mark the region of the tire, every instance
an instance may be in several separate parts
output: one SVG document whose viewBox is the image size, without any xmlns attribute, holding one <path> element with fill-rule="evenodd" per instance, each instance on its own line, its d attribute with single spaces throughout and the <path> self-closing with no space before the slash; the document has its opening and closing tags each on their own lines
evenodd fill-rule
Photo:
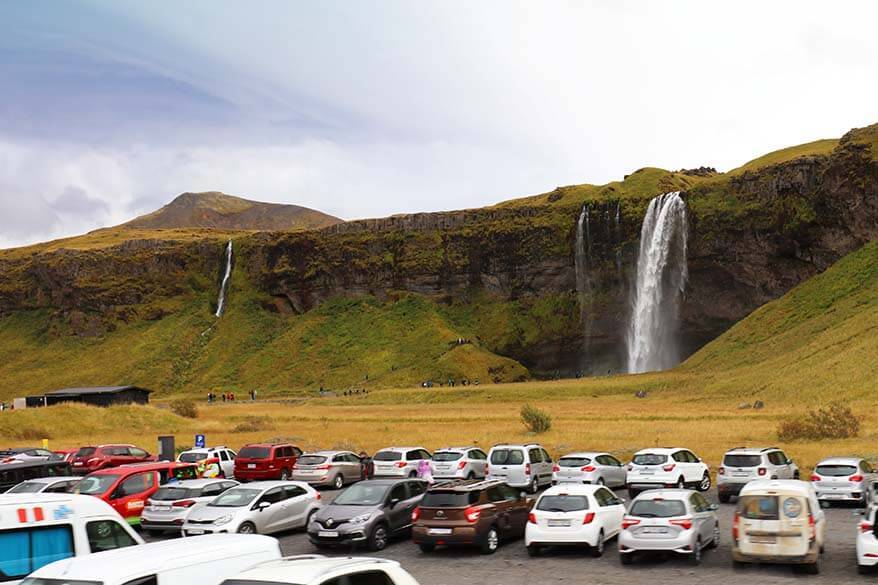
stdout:
<svg viewBox="0 0 878 585">
<path fill-rule="evenodd" d="M 319 550 L 328 550 L 330 547 L 330 545 L 326 543 L 312 543 L 314 547 L 318 549 Z"/>
<path fill-rule="evenodd" d="M 697 566 L 701 564 L 702 552 L 703 547 L 700 538 L 698 538 L 693 549 L 688 558 L 689 564 L 693 566 Z"/>
<path fill-rule="evenodd" d="M 698 487 L 698 491 L 705 492 L 709 491 L 712 485 L 711 479 L 709 473 L 706 471 Z"/>
<path fill-rule="evenodd" d="M 344 478 L 341 474 L 337 474 L 333 479 L 332 485 L 333 489 L 338 490 L 342 489 L 344 486 Z"/>
<path fill-rule="evenodd" d="M 386 548 L 389 535 L 387 525 L 383 523 L 377 523 L 372 529 L 368 537 L 367 541 L 368 549 L 374 552 L 380 551 Z"/>
<path fill-rule="evenodd" d="M 738 571 L 744 570 L 745 569 L 747 564 L 743 562 L 735 560 L 732 561 L 732 566 L 733 570 Z"/>
<path fill-rule="evenodd" d="M 481 553 L 486 555 L 493 554 L 499 549 L 499 533 L 495 526 L 491 526 L 486 533 L 482 541 L 480 548 Z"/>
<path fill-rule="evenodd" d="M 600 486 L 604 486 L 605 484 L 605 482 L 603 478 L 601 477 L 599 477 L 596 483 L 596 484 Z"/>
<path fill-rule="evenodd" d="M 242 534 L 259 534 L 254 524 L 250 522 L 243 522 L 238 528 L 237 533 Z"/>
<path fill-rule="evenodd" d="M 871 575 L 872 571 L 872 567 L 870 566 L 862 565 L 858 564 L 857 566 L 857 570 L 858 574 L 863 575 Z"/>
<path fill-rule="evenodd" d="M 318 510 L 314 509 L 308 513 L 304 526 L 304 527 L 307 532 L 307 527 L 309 526 L 312 521 L 314 516 L 317 512 L 317 511 Z"/>
<path fill-rule="evenodd" d="M 632 500 L 638 496 L 640 492 L 637 490 L 633 489 L 629 487 L 628 489 L 627 487 L 627 492 L 630 500 Z"/>
<path fill-rule="evenodd" d="M 686 484 L 683 476 L 680 476 L 675 486 L 679 489 L 684 489 L 686 488 Z"/>
<path fill-rule="evenodd" d="M 634 552 L 628 553 L 620 554 L 619 558 L 621 564 L 627 566 L 632 564 L 634 560 Z"/>
<path fill-rule="evenodd" d="M 408 477 L 411 479 L 417 478 L 417 471 L 414 471 L 414 470 L 409 473 Z"/>
<path fill-rule="evenodd" d="M 595 546 L 591 548 L 591 555 L 596 558 L 603 556 L 605 545 L 605 539 L 603 530 L 599 531 L 597 542 Z"/>
<path fill-rule="evenodd" d="M 466 479 L 468 480 L 472 480 L 476 479 L 476 476 L 474 472 L 472 471 L 471 471 L 467 474 Z"/>
<path fill-rule="evenodd" d="M 718 499 L 720 503 L 728 503 L 731 501 L 731 497 L 729 494 L 725 494 L 719 493 L 718 495 Z"/>
<path fill-rule="evenodd" d="M 540 555 L 541 551 L 541 547 L 538 545 L 533 544 L 526 547 L 527 548 L 527 552 L 530 557 L 536 557 Z"/>
<path fill-rule="evenodd" d="M 289 473 L 286 469 L 282 469 L 280 475 L 280 481 L 287 481 L 289 478 Z"/>
<path fill-rule="evenodd" d="M 793 479 L 795 480 L 799 480 L 800 478 L 800 474 L 797 470 L 793 475 Z"/>
<path fill-rule="evenodd" d="M 532 494 L 537 494 L 539 491 L 539 482 L 538 477 L 535 476 L 529 488 L 529 492 Z"/>
<path fill-rule="evenodd" d="M 803 574 L 814 575 L 818 575 L 820 572 L 820 568 L 819 557 L 815 562 L 810 564 L 800 565 L 800 570 Z"/>
<path fill-rule="evenodd" d="M 715 549 L 719 546 L 721 538 L 721 532 L 719 523 L 717 523 L 714 530 L 712 542 L 707 547 L 711 549 Z"/>
<path fill-rule="evenodd" d="M 431 553 L 435 551 L 436 545 L 432 543 L 421 543 L 418 545 L 421 551 L 421 552 L 426 554 Z"/>
</svg>

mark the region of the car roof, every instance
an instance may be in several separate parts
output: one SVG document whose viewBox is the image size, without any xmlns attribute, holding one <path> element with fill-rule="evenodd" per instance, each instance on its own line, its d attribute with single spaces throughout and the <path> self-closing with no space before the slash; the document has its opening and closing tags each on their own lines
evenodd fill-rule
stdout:
<svg viewBox="0 0 878 585">
<path fill-rule="evenodd" d="M 472 445 L 474 446 L 456 446 L 458 447 L 451 446 L 438 449 L 435 450 L 434 453 L 445 452 L 463 452 L 475 449 L 482 450 L 480 447 Z"/>
<path fill-rule="evenodd" d="M 575 453 L 564 454 L 561 458 L 585 457 L 592 458 L 603 455 L 610 455 L 606 452 L 573 452 Z"/>
<path fill-rule="evenodd" d="M 834 457 L 829 457 L 822 460 L 816 466 L 824 465 L 833 464 L 852 464 L 856 465 L 863 460 L 861 457 L 849 456 L 838 456 Z"/>
<path fill-rule="evenodd" d="M 205 478 L 182 480 L 173 483 L 160 486 L 162 488 L 166 487 L 171 488 L 183 487 L 184 488 L 198 488 L 218 482 L 230 482 L 235 480 L 229 480 L 229 479 L 214 477 L 216 478 Z"/>
<path fill-rule="evenodd" d="M 680 451 L 690 449 L 680 448 L 657 447 L 653 448 L 642 449 L 633 454 L 635 455 L 646 454 L 663 454 L 668 455 Z"/>
<path fill-rule="evenodd" d="M 498 485 L 505 483 L 500 480 L 476 479 L 464 479 L 458 480 L 438 481 L 430 486 L 428 491 L 451 491 L 468 492 L 486 489 Z"/>
<path fill-rule="evenodd" d="M 53 514 L 53 507 L 57 506 L 57 510 L 64 510 L 68 513 L 76 512 L 84 516 L 105 515 L 112 517 L 119 517 L 116 511 L 107 503 L 101 499 L 90 495 L 44 493 L 16 493 L 14 494 L 0 494 L 0 509 L 6 506 L 17 508 L 32 505 L 41 507 Z M 8 522 L 12 515 L 10 514 L 0 513 L 0 523 Z"/>
<path fill-rule="evenodd" d="M 254 443 L 249 443 L 243 446 L 246 447 L 266 447 L 289 446 L 294 446 L 291 442 L 279 442 L 275 443 L 269 442 L 256 442 Z"/>
<path fill-rule="evenodd" d="M 638 495 L 635 499 L 651 500 L 656 499 L 680 499 L 678 500 L 688 499 L 695 491 L 690 489 L 670 488 L 664 489 L 648 490 Z"/>
<path fill-rule="evenodd" d="M 187 449 L 180 454 L 184 453 L 201 452 L 206 452 L 223 449 L 227 449 L 229 448 L 223 445 L 218 445 L 220 446 L 215 446 L 199 448 L 195 448 Z"/>
<path fill-rule="evenodd" d="M 407 447 L 403 446 L 399 446 L 397 447 L 388 447 L 380 449 L 375 452 L 390 451 L 404 451 L 417 450 L 421 449 L 429 451 L 429 450 L 423 447 L 415 446 L 411 446 Z"/>
<path fill-rule="evenodd" d="M 524 449 L 533 448 L 544 448 L 539 444 L 497 444 L 492 447 L 491 450 L 502 448 L 520 448 Z"/>
<path fill-rule="evenodd" d="M 330 456 L 338 454 L 349 454 L 354 452 L 343 450 L 323 450 L 319 451 L 304 452 L 301 456 Z"/>
<path fill-rule="evenodd" d="M 246 570 L 236 575 L 234 579 L 243 581 L 305 584 L 313 582 L 338 572 L 349 572 L 366 570 L 376 567 L 399 567 L 399 563 L 388 559 L 361 557 L 328 558 L 321 555 L 301 555 L 274 561 L 268 561 Z"/>
<path fill-rule="evenodd" d="M 36 483 L 49 484 L 54 483 L 60 481 L 81 480 L 83 476 L 50 476 L 46 477 L 32 478 L 21 481 L 23 483 L 27 482 L 30 483 Z"/>
<path fill-rule="evenodd" d="M 182 462 L 170 461 L 163 461 L 161 462 L 144 462 L 127 464 L 114 467 L 105 468 L 92 472 L 92 475 L 98 475 L 119 474 L 119 472 L 129 472 L 133 473 L 137 471 L 155 471 L 168 468 L 174 469 L 191 467 L 195 468 L 195 464 Z"/>
<path fill-rule="evenodd" d="M 547 496 L 552 496 L 565 494 L 570 495 L 589 495 L 593 494 L 600 489 L 608 489 L 601 485 L 593 484 L 561 484 L 550 487 L 543 492 L 540 497 Z"/>
<path fill-rule="evenodd" d="M 726 454 L 746 454 L 759 455 L 770 452 L 775 451 L 780 449 L 776 447 L 758 448 L 760 447 L 737 447 L 731 449 L 726 452 Z"/>
<path fill-rule="evenodd" d="M 423 481 L 416 478 L 387 478 L 385 479 L 373 479 L 360 481 L 355 485 L 384 485 L 388 486 L 395 485 L 402 482 L 411 481 Z"/>
<path fill-rule="evenodd" d="M 747 483 L 740 492 L 740 496 L 767 491 L 775 491 L 807 495 L 814 491 L 813 486 L 808 482 L 800 480 L 773 480 L 767 479 L 765 480 L 754 480 Z"/>
<path fill-rule="evenodd" d="M 281 480 L 265 480 L 261 481 L 257 481 L 249 482 L 245 484 L 241 484 L 235 487 L 255 488 L 256 489 L 264 490 L 280 486 L 290 485 L 294 485 L 302 487 L 308 487 L 309 489 L 313 489 L 305 482 L 289 480 L 285 481 Z"/>
</svg>

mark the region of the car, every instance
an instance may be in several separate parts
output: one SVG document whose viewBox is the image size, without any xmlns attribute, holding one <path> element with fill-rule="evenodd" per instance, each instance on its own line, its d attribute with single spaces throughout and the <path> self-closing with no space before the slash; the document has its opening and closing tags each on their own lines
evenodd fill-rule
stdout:
<svg viewBox="0 0 878 585">
<path fill-rule="evenodd" d="M 430 461 L 432 457 L 431 453 L 426 449 L 421 447 L 390 447 L 377 451 L 372 458 L 374 470 L 373 478 L 415 478 L 418 474 L 418 468 L 422 460 Z"/>
<path fill-rule="evenodd" d="M 728 503 L 733 496 L 737 496 L 741 489 L 750 481 L 756 479 L 799 479 L 799 470 L 795 463 L 781 450 L 775 447 L 765 448 L 753 448 L 740 447 L 729 450 L 725 453 L 722 464 L 717 470 L 717 488 L 719 502 Z"/>
<path fill-rule="evenodd" d="M 360 557 L 330 558 L 319 555 L 301 555 L 263 563 L 244 571 L 221 585 L 267 584 L 280 585 L 418 585 L 418 582 L 395 561 L 384 559 Z"/>
<path fill-rule="evenodd" d="M 536 557 L 545 546 L 563 546 L 588 547 L 595 558 L 603 555 L 605 543 L 619 534 L 626 511 L 624 501 L 602 484 L 561 484 L 548 489 L 541 494 L 530 512 L 525 532 L 525 543 L 529 554 Z"/>
<path fill-rule="evenodd" d="M 363 462 L 357 455 L 349 451 L 319 451 L 300 455 L 292 471 L 292 479 L 306 482 L 314 486 L 329 486 L 335 489 L 342 489 L 345 485 L 361 480 L 363 473 Z"/>
<path fill-rule="evenodd" d="M 307 526 L 311 517 L 321 508 L 321 496 L 307 483 L 292 481 L 261 481 L 234 487 L 208 502 L 192 506 L 184 521 L 181 531 L 184 536 L 196 536 L 219 533 L 268 534 Z"/>
<path fill-rule="evenodd" d="M 872 491 L 869 486 L 878 479 L 878 475 L 869 462 L 859 457 L 832 457 L 820 461 L 810 476 L 811 483 L 816 491 L 818 499 L 822 502 L 854 502 L 867 507 L 871 502 Z"/>
<path fill-rule="evenodd" d="M 37 462 L 17 463 L 13 463 L 0 465 L 0 493 L 4 492 L 17 485 L 25 481 L 45 477 L 62 476 L 66 477 L 74 474 L 69 463 L 61 461 L 35 461 Z"/>
<path fill-rule="evenodd" d="M 270 537 L 255 535 L 213 535 L 190 540 L 182 547 L 178 541 L 162 541 L 149 543 L 133 548 L 103 552 L 98 556 L 89 555 L 57 561 L 41 568 L 23 581 L 22 585 L 74 584 L 103 585 L 217 585 L 251 566 L 282 558 L 279 541 Z"/>
<path fill-rule="evenodd" d="M 692 488 L 702 491 L 708 491 L 712 485 L 708 466 L 690 450 L 682 448 L 652 448 L 635 452 L 627 471 L 627 487 L 629 495 L 632 499 L 645 490 L 675 487 L 679 489 Z"/>
<path fill-rule="evenodd" d="M 196 465 L 192 464 L 172 462 L 149 462 L 151 463 L 132 464 L 99 470 L 84 477 L 76 487 L 77 493 L 100 498 L 107 502 L 124 518 L 132 525 L 140 524 L 140 517 L 148 499 L 163 485 L 172 480 L 196 479 L 197 475 Z"/>
<path fill-rule="evenodd" d="M 208 502 L 228 490 L 239 485 L 236 481 L 219 478 L 205 478 L 199 479 L 185 480 L 162 486 L 148 499 L 141 515 L 140 522 L 141 529 L 147 532 L 162 532 L 169 531 L 179 533 L 190 508 L 196 504 Z"/>
<path fill-rule="evenodd" d="M 32 493 L 72 493 L 82 478 L 81 476 L 50 476 L 26 480 L 11 488 L 5 493 L 9 494 Z"/>
<path fill-rule="evenodd" d="M 493 446 L 488 455 L 489 466 L 487 478 L 502 481 L 515 488 L 527 489 L 532 493 L 537 493 L 541 487 L 551 485 L 554 463 L 551 456 L 541 445 L 535 444 L 519 445 L 501 444 Z"/>
<path fill-rule="evenodd" d="M 63 461 L 67 462 L 71 462 L 76 453 L 77 453 L 78 449 L 57 449 L 52 452 L 60 457 Z"/>
<path fill-rule="evenodd" d="M 576 452 L 561 457 L 553 467 L 552 481 L 553 485 L 565 483 L 594 484 L 604 485 L 614 488 L 626 486 L 627 476 L 627 467 L 620 461 L 609 453 L 603 452 Z"/>
<path fill-rule="evenodd" d="M 354 546 L 362 544 L 375 551 L 384 549 L 392 537 L 405 533 L 411 528 L 413 511 L 420 502 L 427 488 L 427 483 L 418 479 L 374 479 L 358 482 L 348 487 L 336 497 L 334 501 L 320 509 L 312 518 L 307 530 L 309 539 L 316 548 L 323 548 L 339 544 Z"/>
<path fill-rule="evenodd" d="M 716 512 L 718 506 L 709 502 L 700 492 L 687 489 L 663 489 L 644 492 L 634 499 L 622 523 L 622 528 L 618 540 L 620 560 L 623 565 L 631 564 L 638 552 L 662 552 L 686 555 L 691 563 L 696 565 L 700 563 L 703 549 L 718 547 L 720 540 L 720 527 Z"/>
<path fill-rule="evenodd" d="M 210 477 L 217 477 L 233 479 L 234 475 L 235 460 L 237 456 L 236 452 L 224 446 L 215 446 L 217 447 L 196 448 L 187 450 L 180 453 L 176 460 L 180 462 L 195 463 L 206 467 L 205 471 L 200 475 Z"/>
<path fill-rule="evenodd" d="M 240 449 L 234 462 L 234 478 L 240 482 L 253 481 L 275 480 L 286 481 L 291 477 L 292 470 L 302 452 L 301 448 L 288 443 L 256 443 L 247 445 Z"/>
<path fill-rule="evenodd" d="M 799 566 L 806 572 L 813 574 L 819 573 L 819 562 L 824 547 L 827 525 L 827 521 L 818 499 L 816 490 L 810 483 L 798 480 L 753 480 L 740 491 L 732 526 L 732 559 L 736 567 L 748 563 L 779 563 Z"/>
<path fill-rule="evenodd" d="M 11 448 L 0 451 L 0 464 L 18 463 L 27 462 L 62 461 L 64 460 L 63 456 L 42 448 Z"/>
<path fill-rule="evenodd" d="M 434 480 L 449 479 L 481 479 L 487 475 L 487 454 L 478 447 L 471 446 L 469 447 L 448 447 L 434 451 L 431 463 L 431 470 Z"/>
<path fill-rule="evenodd" d="M 107 503 L 95 498 L 72 494 L 24 493 L 0 495 L 0 572 L 0 582 L 6 583 L 20 579 L 52 562 L 70 557 L 104 551 L 114 548 L 143 545 L 143 539 L 129 527 Z"/>
<path fill-rule="evenodd" d="M 141 462 L 154 461 L 155 457 L 145 450 L 133 445 L 121 444 L 107 444 L 109 445 L 86 446 L 80 447 L 71 459 L 71 464 L 75 473 L 84 475 L 102 469 L 128 464 Z"/>
<path fill-rule="evenodd" d="M 521 538 L 524 534 L 529 512 L 533 502 L 522 492 L 498 480 L 457 480 L 437 483 L 430 487 L 412 516 L 413 527 L 412 534 L 413 541 L 426 553 L 432 552 L 439 545 L 462 545 L 478 547 L 483 554 L 494 554 L 503 540 Z"/>
<path fill-rule="evenodd" d="M 858 527 L 858 532 L 856 546 L 858 573 L 862 574 L 872 574 L 878 564 L 878 516 L 878 507 L 873 504 L 866 509 L 863 513 L 863 518 Z"/>
</svg>

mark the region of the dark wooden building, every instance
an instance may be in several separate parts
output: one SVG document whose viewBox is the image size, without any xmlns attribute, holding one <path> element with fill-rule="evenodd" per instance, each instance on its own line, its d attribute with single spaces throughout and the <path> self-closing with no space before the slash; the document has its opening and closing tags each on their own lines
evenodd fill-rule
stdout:
<svg viewBox="0 0 878 585">
<path fill-rule="evenodd" d="M 97 406 L 105 406 L 129 404 L 148 404 L 150 390 L 136 386 L 130 385 L 126 386 L 93 387 L 87 388 L 69 388 L 49 392 L 43 395 L 27 397 L 26 401 L 27 407 L 49 406 L 67 402 L 77 402 Z"/>
</svg>

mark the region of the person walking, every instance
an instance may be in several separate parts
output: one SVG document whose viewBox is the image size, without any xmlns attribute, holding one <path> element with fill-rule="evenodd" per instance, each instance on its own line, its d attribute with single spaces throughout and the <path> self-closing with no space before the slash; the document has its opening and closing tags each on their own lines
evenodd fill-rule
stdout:
<svg viewBox="0 0 878 585">
<path fill-rule="evenodd" d="M 418 463 L 417 473 L 418 477 L 423 480 L 428 482 L 430 484 L 434 483 L 431 464 L 429 460 L 423 459 Z"/>
<path fill-rule="evenodd" d="M 358 455 L 361 461 L 361 479 L 365 480 L 373 478 L 374 472 L 374 464 L 372 459 L 365 451 L 361 451 Z"/>
</svg>

